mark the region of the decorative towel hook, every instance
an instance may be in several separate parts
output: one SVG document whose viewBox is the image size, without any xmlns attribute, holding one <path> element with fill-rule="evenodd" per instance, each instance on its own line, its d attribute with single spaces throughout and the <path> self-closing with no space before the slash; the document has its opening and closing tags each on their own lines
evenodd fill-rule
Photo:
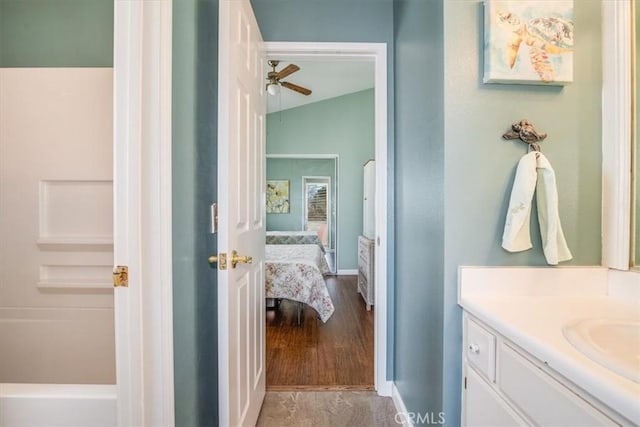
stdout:
<svg viewBox="0 0 640 427">
<path fill-rule="evenodd" d="M 530 145 L 531 148 L 535 151 L 540 151 L 540 147 L 538 143 L 547 137 L 547 133 L 540 133 L 535 130 L 532 123 L 525 119 L 524 119 L 511 125 L 512 130 L 502 135 L 502 137 L 507 140 L 518 139 Z"/>
</svg>

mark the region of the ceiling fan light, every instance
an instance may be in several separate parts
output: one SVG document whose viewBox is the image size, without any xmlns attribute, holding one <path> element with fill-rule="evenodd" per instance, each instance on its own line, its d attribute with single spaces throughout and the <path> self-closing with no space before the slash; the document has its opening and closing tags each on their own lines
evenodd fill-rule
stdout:
<svg viewBox="0 0 640 427">
<path fill-rule="evenodd" d="M 280 86 L 277 84 L 273 83 L 269 83 L 267 86 L 267 90 L 268 94 L 274 96 L 279 94 L 280 92 Z"/>
</svg>

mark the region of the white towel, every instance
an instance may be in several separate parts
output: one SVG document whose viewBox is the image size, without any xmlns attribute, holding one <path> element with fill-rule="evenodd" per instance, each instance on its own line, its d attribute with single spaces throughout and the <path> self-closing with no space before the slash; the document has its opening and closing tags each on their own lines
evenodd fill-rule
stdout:
<svg viewBox="0 0 640 427">
<path fill-rule="evenodd" d="M 537 193 L 538 215 L 543 246 L 543 251 L 548 264 L 556 265 L 560 262 L 570 260 L 572 256 L 567 246 L 561 227 L 558 208 L 558 198 L 554 171 L 546 157 L 541 152 L 530 152 L 522 157 L 518 164 L 508 209 L 502 244 L 503 248 L 511 252 L 517 252 L 526 250 L 532 247 L 530 236 L 530 215 L 534 189 Z"/>
</svg>

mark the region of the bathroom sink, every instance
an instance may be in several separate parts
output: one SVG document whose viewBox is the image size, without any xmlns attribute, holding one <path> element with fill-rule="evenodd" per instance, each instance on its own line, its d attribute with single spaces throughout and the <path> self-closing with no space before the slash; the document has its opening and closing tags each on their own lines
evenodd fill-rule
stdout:
<svg viewBox="0 0 640 427">
<path fill-rule="evenodd" d="M 632 321 L 601 319 L 585 319 L 566 325 L 563 329 L 564 336 L 575 348 L 599 364 L 624 377 L 640 384 L 640 321 Z"/>
</svg>

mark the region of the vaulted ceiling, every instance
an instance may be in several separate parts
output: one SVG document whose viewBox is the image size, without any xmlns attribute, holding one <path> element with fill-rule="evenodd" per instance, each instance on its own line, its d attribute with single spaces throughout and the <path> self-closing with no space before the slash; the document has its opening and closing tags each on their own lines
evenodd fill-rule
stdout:
<svg viewBox="0 0 640 427">
<path fill-rule="evenodd" d="M 278 95 L 268 95 L 268 113 L 284 110 L 360 91 L 374 87 L 374 62 L 364 61 L 317 60 L 291 61 L 284 60 L 278 65 L 277 72 L 293 62 L 301 69 L 281 80 L 303 86 L 313 91 L 311 95 L 305 96 L 283 87 Z"/>
</svg>

